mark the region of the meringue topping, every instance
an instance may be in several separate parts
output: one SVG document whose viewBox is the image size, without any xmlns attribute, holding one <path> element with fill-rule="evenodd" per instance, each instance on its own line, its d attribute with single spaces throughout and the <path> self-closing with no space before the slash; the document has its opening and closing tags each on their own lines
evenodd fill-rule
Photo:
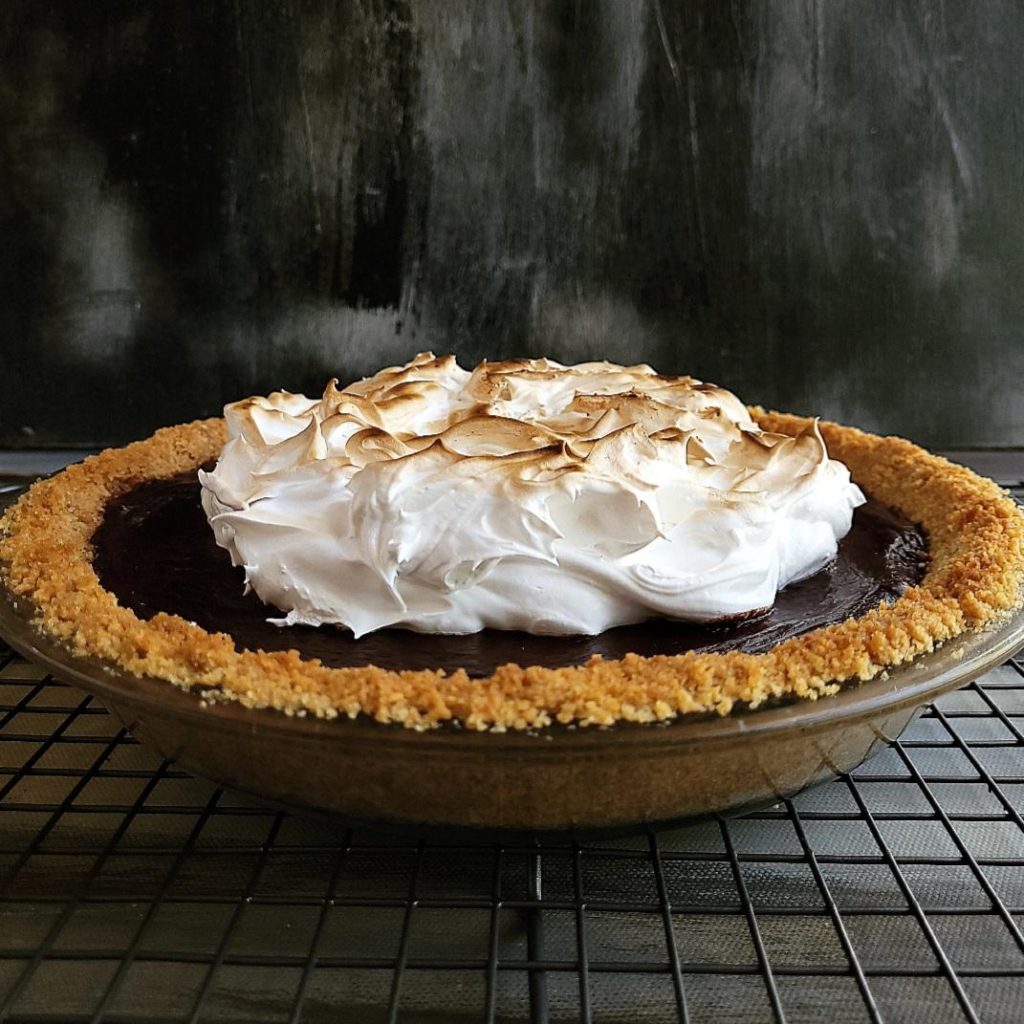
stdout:
<svg viewBox="0 0 1024 1024">
<path fill-rule="evenodd" d="M 339 390 L 333 379 L 319 400 L 284 392 L 244 399 L 225 408 L 229 439 L 213 472 L 200 474 L 203 505 L 217 541 L 245 571 L 247 584 L 266 603 L 286 613 L 281 624 L 342 624 L 358 635 L 393 625 L 426 632 L 469 633 L 488 628 L 559 634 L 590 634 L 655 616 L 702 621 L 742 616 L 771 606 L 779 589 L 820 569 L 832 559 L 863 496 L 842 464 L 830 459 L 816 425 L 795 437 L 761 431 L 735 394 L 692 378 L 660 376 L 650 366 L 590 362 L 568 367 L 544 358 L 485 363 L 467 372 L 452 357 L 427 354 Z"/>
</svg>

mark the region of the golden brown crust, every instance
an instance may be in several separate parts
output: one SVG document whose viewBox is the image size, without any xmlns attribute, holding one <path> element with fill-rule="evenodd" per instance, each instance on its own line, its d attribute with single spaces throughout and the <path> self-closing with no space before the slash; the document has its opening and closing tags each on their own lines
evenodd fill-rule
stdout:
<svg viewBox="0 0 1024 1024">
<path fill-rule="evenodd" d="M 790 696 L 811 699 L 835 692 L 843 681 L 869 679 L 963 632 L 992 622 L 1020 605 L 1024 565 L 1024 516 L 996 485 L 900 439 L 878 437 L 827 422 L 820 426 L 832 456 L 845 462 L 863 488 L 925 527 L 929 537 L 931 565 L 923 581 L 900 599 L 856 619 L 793 638 L 760 655 L 731 653 L 626 658 L 557 669 L 503 665 L 486 679 L 472 679 L 464 672 L 421 671 L 391 672 L 374 667 L 330 668 L 292 652 L 237 651 L 230 636 L 210 633 L 178 617 L 161 613 L 144 622 L 102 588 L 92 566 L 91 537 L 110 498 L 140 481 L 187 471 L 216 456 L 225 440 L 222 420 L 206 420 L 164 429 L 147 440 L 97 455 L 33 486 L 0 521 L 0 571 L 12 593 L 30 600 L 36 609 L 36 625 L 78 654 L 92 655 L 136 674 L 221 693 L 250 706 L 328 717 L 362 714 L 420 729 L 455 719 L 474 729 L 537 728 L 553 723 L 610 724 L 619 721 L 652 722 L 694 712 L 728 713 L 738 702 L 755 707 L 772 698 Z M 752 413 L 765 430 L 795 434 L 811 422 L 803 418 L 755 409 Z"/>
</svg>

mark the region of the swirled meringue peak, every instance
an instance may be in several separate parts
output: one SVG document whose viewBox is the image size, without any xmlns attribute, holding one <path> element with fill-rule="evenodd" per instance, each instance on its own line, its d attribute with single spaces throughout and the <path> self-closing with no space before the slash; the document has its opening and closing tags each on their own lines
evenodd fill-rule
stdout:
<svg viewBox="0 0 1024 1024">
<path fill-rule="evenodd" d="M 816 426 L 795 437 L 761 432 L 733 393 L 691 378 L 661 376 L 648 366 L 590 362 L 568 367 L 544 358 L 480 364 L 470 373 L 451 357 L 422 356 L 341 389 L 332 380 L 320 400 L 280 391 L 230 404 L 225 411 L 229 437 L 214 471 L 201 473 L 203 505 L 216 537 L 262 600 L 285 613 L 281 624 L 342 624 L 358 636 L 389 625 L 427 632 L 468 633 L 491 627 L 547 634 L 590 634 L 653 617 L 706 621 L 741 616 L 772 606 L 778 589 L 818 571 L 832 559 L 863 496 L 842 464 L 830 459 Z"/>
</svg>

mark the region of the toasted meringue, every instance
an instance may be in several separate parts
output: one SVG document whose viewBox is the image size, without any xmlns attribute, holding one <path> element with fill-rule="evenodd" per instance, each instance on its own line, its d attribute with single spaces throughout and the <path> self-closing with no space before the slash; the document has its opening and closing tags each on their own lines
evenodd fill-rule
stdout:
<svg viewBox="0 0 1024 1024">
<path fill-rule="evenodd" d="M 342 624 L 358 636 L 389 625 L 427 632 L 468 633 L 491 627 L 551 634 L 590 634 L 653 617 L 706 621 L 741 616 L 771 606 L 779 589 L 820 570 L 832 559 L 863 496 L 842 464 L 830 459 L 816 426 L 794 437 L 762 432 L 733 393 L 688 377 L 662 377 L 647 365 L 626 367 L 600 361 L 567 366 L 545 359 L 482 363 L 469 373 L 450 356 L 424 355 L 341 389 L 332 380 L 320 400 L 283 392 L 230 404 L 225 410 L 229 439 L 213 472 L 201 472 L 203 506 L 216 536 L 262 601 L 286 613 L 281 624 Z"/>
</svg>

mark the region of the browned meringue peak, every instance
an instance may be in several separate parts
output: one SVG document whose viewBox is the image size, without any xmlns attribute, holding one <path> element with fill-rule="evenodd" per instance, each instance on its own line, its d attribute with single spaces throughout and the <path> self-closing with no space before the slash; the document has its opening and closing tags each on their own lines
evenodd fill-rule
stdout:
<svg viewBox="0 0 1024 1024">
<path fill-rule="evenodd" d="M 523 359 L 481 363 L 470 373 L 460 368 L 452 355 L 439 358 L 425 352 L 405 366 L 393 367 L 341 389 L 330 380 L 320 401 L 282 391 L 237 402 L 227 408 L 229 431 L 253 448 L 258 475 L 273 474 L 291 465 L 325 460 L 357 470 L 376 462 L 412 458 L 435 443 L 454 456 L 476 460 L 487 455 L 488 463 L 474 462 L 476 470 L 526 480 L 533 475 L 519 456 L 561 449 L 557 461 L 544 456 L 535 473 L 545 479 L 570 468 L 648 488 L 663 482 L 666 465 L 699 477 L 706 488 L 743 493 L 761 491 L 770 477 L 787 476 L 794 480 L 812 472 L 828 458 L 822 442 L 813 429 L 796 438 L 760 432 L 734 394 L 687 376 L 659 376 L 649 365 L 622 366 L 606 362 L 590 362 L 567 367 L 547 359 Z M 504 457 L 506 467 L 490 460 Z"/>
<path fill-rule="evenodd" d="M 636 425 L 658 444 L 673 439 L 666 431 L 676 431 L 691 437 L 689 461 L 719 460 L 734 443 L 754 453 L 743 430 L 761 439 L 744 406 L 729 391 L 686 377 L 664 377 L 645 364 L 627 367 L 600 361 L 566 367 L 545 358 L 483 362 L 468 375 L 451 356 L 438 358 L 425 352 L 405 366 L 389 368 L 340 390 L 335 379 L 329 383 L 315 411 L 310 400 L 283 392 L 234 404 L 231 410 L 247 440 L 254 431 L 266 441 L 287 433 L 287 420 L 296 415 L 314 414 L 332 456 L 348 454 L 362 464 L 375 458 L 401 458 L 422 450 L 426 438 L 435 438 L 453 453 L 466 456 L 512 454 L 563 443 L 585 461 L 594 441 Z M 763 436 L 764 444 L 774 448 L 774 439 Z M 763 463 L 758 452 L 754 454 L 754 464 Z"/>
<path fill-rule="evenodd" d="M 815 424 L 796 437 L 761 432 L 734 394 L 690 377 L 660 376 L 650 366 L 590 362 L 568 367 L 547 359 L 508 360 L 463 370 L 452 357 L 427 354 L 342 389 L 332 380 L 319 400 L 282 392 L 237 403 L 226 410 L 230 439 L 214 472 L 203 475 L 204 504 L 219 541 L 246 570 L 249 583 L 264 600 L 288 612 L 288 622 L 343 622 L 358 633 L 390 625 L 442 632 L 471 632 L 488 626 L 546 632 L 593 632 L 653 615 L 705 619 L 749 612 L 770 605 L 778 588 L 827 562 L 862 497 L 843 466 L 830 460 Z"/>
</svg>

